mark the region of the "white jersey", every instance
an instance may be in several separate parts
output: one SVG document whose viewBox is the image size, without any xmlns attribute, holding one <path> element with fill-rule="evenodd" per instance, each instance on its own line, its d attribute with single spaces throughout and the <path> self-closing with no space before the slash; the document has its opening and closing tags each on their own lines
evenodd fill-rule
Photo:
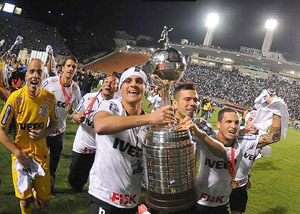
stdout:
<svg viewBox="0 0 300 214">
<path fill-rule="evenodd" d="M 96 135 L 96 146 L 97 148 L 94 163 L 90 172 L 90 180 L 89 193 L 95 197 L 118 208 L 132 208 L 138 205 L 141 190 L 142 172 L 142 154 L 141 145 L 145 138 L 146 132 L 145 126 L 125 130 L 111 135 Z M 108 101 L 103 101 L 99 107 L 99 111 L 105 111 L 114 115 L 126 116 L 127 114 L 120 101 L 120 100 L 113 99 Z"/>
<path fill-rule="evenodd" d="M 84 122 L 79 124 L 76 134 L 73 145 L 73 151 L 79 153 L 85 154 L 94 153 L 96 152 L 95 135 L 96 134 L 94 129 L 93 116 L 93 112 L 90 112 L 90 113 L 86 115 Z M 82 97 L 75 111 L 78 113 L 83 113 L 87 108 L 93 99 L 98 93 L 99 92 L 96 92 L 92 93 L 88 93 Z M 101 92 L 97 97 L 93 105 L 90 109 L 92 111 L 97 111 L 103 99 Z"/>
<path fill-rule="evenodd" d="M 229 197 L 231 193 L 232 189 L 231 184 L 232 178 L 227 167 L 224 159 L 217 157 L 210 151 L 208 147 L 204 142 L 200 142 L 201 150 L 201 159 L 200 168 L 197 179 L 197 190 L 199 195 L 198 204 L 211 207 L 215 207 L 225 205 L 229 202 Z M 244 150 L 257 147 L 258 140 L 245 138 L 239 138 L 233 147 L 225 147 L 227 155 L 228 162 L 231 162 L 231 151 L 233 150 L 234 153 L 235 169 L 237 169 L 242 156 Z"/>
<path fill-rule="evenodd" d="M 237 171 L 235 178 L 238 187 L 241 187 L 247 184 L 248 180 L 248 176 L 252 167 L 253 164 L 256 158 L 259 153 L 259 149 L 258 149 L 255 147 L 251 146 L 251 142 L 250 145 L 246 144 L 244 149 L 243 151 L 243 155 L 239 165 Z M 252 141 L 257 141 L 258 143 L 259 137 L 258 135 L 246 134 L 244 135 L 239 136 L 239 139 L 247 140 Z"/>
<path fill-rule="evenodd" d="M 65 88 L 66 96 L 70 93 L 69 90 L 71 90 L 71 95 L 70 104 L 66 104 L 66 102 L 60 81 L 60 76 L 53 76 L 55 77 L 50 77 L 42 82 L 42 87 L 51 92 L 55 95 L 57 101 L 56 106 L 57 104 L 58 124 L 54 132 L 49 135 L 51 136 L 55 136 L 64 132 L 66 128 L 66 120 L 68 112 L 67 113 L 67 109 L 71 104 L 73 111 L 77 106 L 81 97 L 79 86 L 73 81 L 72 82 L 71 87 L 63 87 Z"/>
<path fill-rule="evenodd" d="M 151 99 L 151 103 L 153 106 L 153 110 L 151 111 L 154 111 L 161 107 L 162 99 L 162 97 L 158 94 L 157 94 Z"/>
</svg>

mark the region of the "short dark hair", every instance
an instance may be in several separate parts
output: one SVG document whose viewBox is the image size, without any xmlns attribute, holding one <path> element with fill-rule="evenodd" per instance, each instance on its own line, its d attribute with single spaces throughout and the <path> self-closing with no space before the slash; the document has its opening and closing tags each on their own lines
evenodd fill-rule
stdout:
<svg viewBox="0 0 300 214">
<path fill-rule="evenodd" d="M 190 82 L 184 82 L 180 83 L 175 86 L 174 93 L 174 98 L 177 99 L 178 95 L 178 93 L 182 90 L 196 90 L 194 83 Z"/>
<path fill-rule="evenodd" d="M 237 111 L 231 108 L 225 108 L 221 110 L 220 110 L 218 114 L 218 120 L 220 123 L 225 113 L 228 112 L 230 113 L 233 112 L 237 114 Z"/>
<path fill-rule="evenodd" d="M 78 61 L 76 57 L 72 55 L 68 56 L 67 56 L 64 61 L 62 65 L 62 66 L 66 66 L 65 65 L 68 60 L 72 60 L 73 61 L 77 64 L 78 64 Z"/>
</svg>

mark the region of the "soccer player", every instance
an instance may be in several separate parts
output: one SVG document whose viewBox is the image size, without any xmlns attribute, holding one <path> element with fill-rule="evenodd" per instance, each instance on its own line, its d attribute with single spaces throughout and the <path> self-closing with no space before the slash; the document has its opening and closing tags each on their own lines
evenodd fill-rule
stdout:
<svg viewBox="0 0 300 214">
<path fill-rule="evenodd" d="M 248 199 L 248 193 L 247 191 L 249 187 L 249 181 L 250 171 L 252 167 L 254 162 L 259 154 L 262 147 L 278 141 L 269 138 L 271 137 L 267 137 L 270 139 L 266 140 L 263 144 L 258 144 L 257 148 L 249 149 L 243 151 L 243 155 L 240 163 L 237 169 L 237 174 L 236 172 L 235 180 L 237 187 L 232 190 L 230 197 L 230 208 L 232 214 L 241 214 L 245 212 Z M 256 116 L 257 111 L 250 111 L 245 117 L 246 127 L 239 132 L 239 137 L 246 137 L 250 138 L 254 135 L 258 135 L 259 131 L 252 123 Z M 281 129 L 280 117 L 276 115 L 273 115 L 273 121 L 270 133 L 266 134 L 267 135 L 262 135 L 262 138 L 266 137 L 269 134 L 273 132 L 277 129 Z M 273 137 L 277 138 L 275 133 Z"/>
<path fill-rule="evenodd" d="M 117 77 L 109 75 L 111 76 L 106 77 L 100 91 L 86 94 L 85 96 L 81 98 L 80 103 L 76 109 L 73 113 L 73 118 L 76 122 L 80 124 L 77 130 L 73 145 L 72 158 L 72 162 L 70 168 L 70 172 L 68 178 L 69 182 L 75 191 L 81 192 L 85 183 L 86 183 L 89 175 L 90 170 L 94 161 L 95 154 L 96 150 L 95 137 L 94 125 L 92 116 L 94 112 L 98 110 L 99 107 L 103 100 L 109 100 L 113 98 L 117 87 Z"/>
<path fill-rule="evenodd" d="M 157 94 L 154 95 L 151 100 L 150 103 L 152 107 L 152 112 L 153 112 L 161 107 L 162 101 L 161 92 L 162 91 L 158 90 Z"/>
<path fill-rule="evenodd" d="M 196 119 L 196 114 L 198 106 L 197 104 L 198 100 L 198 95 L 194 84 L 189 82 L 184 82 L 186 83 L 181 83 L 176 86 L 174 92 L 174 99 L 173 104 L 174 106 L 176 119 L 180 122 L 185 124 L 183 128 L 181 124 L 176 129 L 184 129 L 184 127 L 187 129 L 192 129 L 193 137 L 197 138 L 193 139 L 196 143 L 200 140 L 207 145 L 209 149 L 219 157 L 225 157 L 226 153 L 223 145 L 219 142 L 208 136 L 208 135 L 212 135 L 212 128 L 210 124 L 201 118 L 200 121 Z M 202 145 L 199 143 L 196 148 L 199 149 L 198 147 Z M 188 120 L 191 120 L 189 124 Z M 196 122 L 194 124 L 192 120 Z"/>
<path fill-rule="evenodd" d="M 54 193 L 54 188 L 56 173 L 61 154 L 63 148 L 64 134 L 66 128 L 66 124 L 67 114 L 72 112 L 77 106 L 81 97 L 80 90 L 78 86 L 72 79 L 75 74 L 76 74 L 78 62 L 76 58 L 72 56 L 68 56 L 65 60 L 63 64 L 63 72 L 62 76 L 58 76 L 50 77 L 43 82 L 42 87 L 55 94 L 57 102 L 58 120 L 58 124 L 55 130 L 46 138 L 47 146 L 50 151 L 50 165 L 51 187 L 51 192 Z"/>
<path fill-rule="evenodd" d="M 117 214 L 121 213 L 128 214 L 135 214 L 137 210 L 137 205 L 141 191 L 142 169 L 142 160 L 141 145 L 144 140 L 146 132 L 145 125 L 164 125 L 174 123 L 175 118 L 171 106 L 166 106 L 150 114 L 145 114 L 142 110 L 142 100 L 149 82 L 141 67 L 136 66 L 128 69 L 122 74 L 119 87 L 122 98 L 121 100 L 114 99 L 102 102 L 97 113 L 95 114 L 94 121 L 95 131 L 97 132 L 96 141 L 97 148 L 94 163 L 90 172 L 90 180 L 89 193 L 91 198 L 88 213 L 93 214 L 103 213 L 108 214 Z"/>
<path fill-rule="evenodd" d="M 34 59 L 29 63 L 26 75 L 26 86 L 12 93 L 5 104 L 0 116 L 1 120 L 0 131 L 0 140 L 5 147 L 12 153 L 12 174 L 15 192 L 16 197 L 20 199 L 21 214 L 31 214 L 31 208 L 30 201 L 33 194 L 32 187 L 35 192 L 34 196 L 39 207 L 48 207 L 50 198 L 50 184 L 49 161 L 48 151 L 46 145 L 45 139 L 55 128 L 57 124 L 57 117 L 55 107 L 56 100 L 54 95 L 48 91 L 40 87 L 43 79 L 44 74 L 43 71 L 44 65 L 42 61 L 38 59 Z M 46 175 L 35 177 L 28 189 L 22 194 L 18 192 L 19 172 L 13 168 L 17 160 L 23 167 L 25 171 L 34 160 L 38 162 L 44 171 Z M 6 129 L 8 128 L 13 117 L 16 123 L 16 135 L 13 143 L 6 133 Z M 50 118 L 49 126 L 47 127 L 48 118 Z"/>
<path fill-rule="evenodd" d="M 270 143 L 279 141 L 280 137 L 280 117 L 276 115 L 273 116 L 273 122 L 271 131 L 265 135 L 260 136 L 254 135 L 250 136 L 246 135 L 238 137 L 239 125 L 239 120 L 237 112 L 235 110 L 228 108 L 224 108 L 219 112 L 217 125 L 218 131 L 216 134 L 216 139 L 222 143 L 223 143 L 226 149 L 227 157 L 225 160 L 217 157 L 208 150 L 204 150 L 201 146 L 201 158 L 200 169 L 197 181 L 197 188 L 199 196 L 199 200 L 193 209 L 193 214 L 201 213 L 202 214 L 229 214 L 227 205 L 229 201 L 229 197 L 232 189 L 238 187 L 235 178 L 236 172 L 239 166 L 240 161 L 245 151 L 261 147 Z"/>
</svg>

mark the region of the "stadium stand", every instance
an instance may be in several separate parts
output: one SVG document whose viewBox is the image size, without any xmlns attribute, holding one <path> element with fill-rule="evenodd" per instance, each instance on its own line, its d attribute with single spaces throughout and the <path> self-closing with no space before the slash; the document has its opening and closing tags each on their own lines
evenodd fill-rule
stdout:
<svg viewBox="0 0 300 214">
<path fill-rule="evenodd" d="M 190 81 L 195 82 L 199 94 L 210 97 L 223 99 L 231 103 L 248 108 L 253 107 L 255 98 L 260 94 L 262 90 L 271 88 L 275 90 L 276 94 L 284 99 L 288 107 L 290 118 L 294 120 L 300 120 L 299 108 L 300 102 L 300 88 L 298 85 L 292 84 L 284 80 L 280 80 L 274 75 L 270 78 L 266 79 L 247 76 L 243 76 L 238 70 L 228 71 L 213 67 L 207 67 L 199 65 L 191 64 L 187 68 L 184 78 L 185 81 Z"/>
<path fill-rule="evenodd" d="M 66 55 L 70 54 L 70 50 L 66 45 L 64 40 L 61 36 L 56 28 L 52 26 L 44 24 L 10 15 L 11 14 L 0 13 L 0 25 L 2 28 L 0 32 L 0 39 L 5 39 L 5 44 L 1 47 L 0 51 L 7 51 L 11 46 L 14 42 L 17 36 L 20 35 L 24 38 L 22 44 L 18 46 L 14 49 L 13 53 L 18 54 L 19 50 L 25 48 L 30 50 L 45 51 L 46 46 L 50 44 L 53 48 L 55 54 Z"/>
</svg>

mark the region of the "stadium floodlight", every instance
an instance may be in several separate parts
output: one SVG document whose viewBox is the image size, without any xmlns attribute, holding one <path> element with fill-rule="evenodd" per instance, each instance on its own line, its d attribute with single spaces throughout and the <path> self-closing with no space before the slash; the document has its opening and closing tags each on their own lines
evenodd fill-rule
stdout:
<svg viewBox="0 0 300 214">
<path fill-rule="evenodd" d="M 17 7 L 16 6 L 15 11 L 14 13 L 18 15 L 21 15 L 22 11 L 22 8 Z"/>
<path fill-rule="evenodd" d="M 268 19 L 265 24 L 265 28 L 268 30 L 273 31 L 277 26 L 277 20 L 273 19 Z"/>
<path fill-rule="evenodd" d="M 9 3 L 5 3 L 3 9 L 3 11 L 10 13 L 13 13 L 15 8 L 15 5 Z"/>
<path fill-rule="evenodd" d="M 216 27 L 218 25 L 219 21 L 219 17 L 217 13 L 212 13 L 208 14 L 208 15 L 206 19 L 205 26 L 208 28 L 212 28 L 212 29 Z"/>
</svg>

